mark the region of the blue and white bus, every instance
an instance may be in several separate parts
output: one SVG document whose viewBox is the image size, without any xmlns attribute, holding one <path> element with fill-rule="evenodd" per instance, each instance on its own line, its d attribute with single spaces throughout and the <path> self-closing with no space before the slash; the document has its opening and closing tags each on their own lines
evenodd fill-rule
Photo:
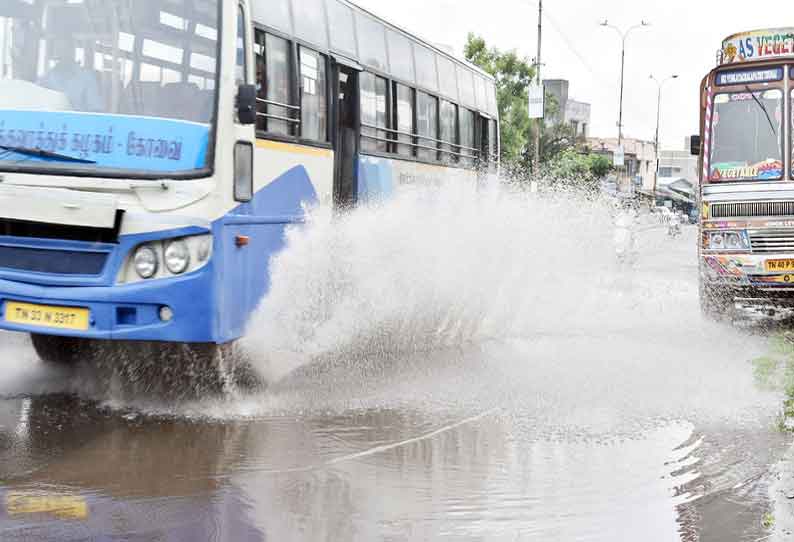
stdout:
<svg viewBox="0 0 794 542">
<path fill-rule="evenodd" d="M 175 344 L 213 352 L 243 336 L 248 318 L 269 290 L 269 260 L 285 246 L 285 228 L 302 222 L 308 206 L 334 205 L 341 209 L 388 195 L 406 184 L 432 182 L 451 175 L 474 178 L 497 165 L 499 133 L 495 83 L 491 76 L 344 0 L 2 0 L 0 10 L 0 329 L 29 333 L 42 360 L 73 362 L 87 343 Z"/>
</svg>

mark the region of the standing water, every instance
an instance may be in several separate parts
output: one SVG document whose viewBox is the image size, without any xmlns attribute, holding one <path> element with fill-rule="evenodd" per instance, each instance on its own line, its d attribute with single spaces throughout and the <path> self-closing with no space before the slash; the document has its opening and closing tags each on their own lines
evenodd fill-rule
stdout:
<svg viewBox="0 0 794 542">
<path fill-rule="evenodd" d="M 143 397 L 130 402 L 96 388 L 82 369 L 66 375 L 35 364 L 26 345 L 10 344 L 0 366 L 0 446 L 0 479 L 9 493 L 60 491 L 86 499 L 92 512 L 74 523 L 33 515 L 0 520 L 0 539 L 75 539 L 80 533 L 126 535 L 144 530 L 149 539 L 186 540 L 211 528 L 217 540 L 727 540 L 766 536 L 769 525 L 761 520 L 771 509 L 767 490 L 768 466 L 777 459 L 785 439 L 774 428 L 782 398 L 755 385 L 751 361 L 767 351 L 767 339 L 732 327 L 702 321 L 697 304 L 696 232 L 691 227 L 675 240 L 648 221 L 638 223 L 636 260 L 628 266 L 615 258 L 613 211 L 606 203 L 568 192 L 542 196 L 504 189 L 448 185 L 405 190 L 392 200 L 342 215 L 312 210 L 308 224 L 290 231 L 288 248 L 272 262 L 273 289 L 252 320 L 243 346 L 269 389 L 166 405 Z"/>
</svg>

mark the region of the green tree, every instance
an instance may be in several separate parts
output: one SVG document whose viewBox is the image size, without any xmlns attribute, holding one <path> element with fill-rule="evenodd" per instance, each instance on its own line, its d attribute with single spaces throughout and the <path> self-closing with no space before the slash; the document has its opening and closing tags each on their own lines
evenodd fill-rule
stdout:
<svg viewBox="0 0 794 542">
<path fill-rule="evenodd" d="M 602 178 L 608 175 L 613 169 L 613 165 L 607 156 L 595 154 L 589 154 L 589 165 L 591 174 L 598 178 Z"/>
<path fill-rule="evenodd" d="M 555 124 L 547 126 L 542 119 L 532 122 L 528 115 L 528 89 L 535 76 L 535 70 L 530 60 L 519 57 L 515 50 L 505 52 L 493 47 L 489 48 L 482 37 L 469 33 L 464 52 L 466 59 L 493 76 L 496 81 L 497 96 L 501 127 L 501 158 L 504 164 L 514 171 L 529 171 L 534 157 L 537 125 L 541 126 L 540 156 L 545 172 L 556 178 L 578 179 L 590 187 L 612 170 L 611 164 L 607 158 L 590 153 L 588 149 L 577 150 L 577 137 L 572 127 L 566 124 Z M 555 117 L 559 110 L 559 105 L 554 96 L 546 94 L 546 117 Z"/>
<path fill-rule="evenodd" d="M 607 157 L 570 147 L 563 150 L 543 165 L 543 175 L 556 185 L 575 186 L 586 190 L 595 191 L 599 189 L 599 181 L 612 170 L 612 164 Z"/>
</svg>

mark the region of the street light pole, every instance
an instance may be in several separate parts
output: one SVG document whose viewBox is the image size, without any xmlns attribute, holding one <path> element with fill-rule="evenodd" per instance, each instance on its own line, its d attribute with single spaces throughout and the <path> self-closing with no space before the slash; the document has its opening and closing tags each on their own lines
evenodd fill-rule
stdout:
<svg viewBox="0 0 794 542">
<path fill-rule="evenodd" d="M 618 146 L 620 147 L 622 144 L 623 135 L 622 131 L 623 125 L 623 110 L 624 88 L 625 60 L 626 41 L 630 33 L 634 30 L 649 26 L 651 24 L 643 20 L 640 24 L 632 26 L 624 32 L 617 26 L 609 24 L 608 20 L 604 20 L 600 25 L 604 27 L 613 29 L 617 32 L 621 38 L 622 47 L 621 48 L 621 65 L 620 88 L 619 114 L 618 127 Z"/>
<path fill-rule="evenodd" d="M 656 160 L 656 169 L 654 175 L 654 181 L 653 190 L 654 198 L 657 189 L 658 177 L 660 164 L 659 151 L 660 116 L 662 91 L 663 87 L 666 83 L 679 77 L 676 73 L 660 81 L 651 73 L 650 77 L 657 85 L 658 94 L 657 97 L 657 118 L 654 145 Z"/>
<path fill-rule="evenodd" d="M 541 77 L 541 58 L 542 36 L 542 22 L 543 4 L 542 0 L 539 0 L 538 5 L 538 40 L 537 47 L 536 72 L 537 84 L 543 89 L 543 83 Z M 540 170 L 540 160 L 541 154 L 540 150 L 541 142 L 541 133 L 543 126 L 544 118 L 536 119 L 535 161 L 534 166 L 535 174 L 539 174 Z M 544 97 L 544 105 L 545 103 L 545 95 Z"/>
</svg>

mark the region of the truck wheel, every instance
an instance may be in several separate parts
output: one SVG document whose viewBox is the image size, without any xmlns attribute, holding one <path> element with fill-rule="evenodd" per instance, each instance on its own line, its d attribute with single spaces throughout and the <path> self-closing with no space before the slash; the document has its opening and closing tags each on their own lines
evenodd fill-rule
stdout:
<svg viewBox="0 0 794 542">
<path fill-rule="evenodd" d="M 733 296 L 727 289 L 706 285 L 701 280 L 700 284 L 699 293 L 701 312 L 707 319 L 715 321 L 722 321 L 731 317 L 734 306 L 734 301 Z"/>
<path fill-rule="evenodd" d="M 86 359 L 90 352 L 90 344 L 88 340 L 69 337 L 65 337 L 37 334 L 31 334 L 31 339 L 35 350 L 40 359 L 46 363 L 61 365 L 74 365 Z"/>
</svg>

